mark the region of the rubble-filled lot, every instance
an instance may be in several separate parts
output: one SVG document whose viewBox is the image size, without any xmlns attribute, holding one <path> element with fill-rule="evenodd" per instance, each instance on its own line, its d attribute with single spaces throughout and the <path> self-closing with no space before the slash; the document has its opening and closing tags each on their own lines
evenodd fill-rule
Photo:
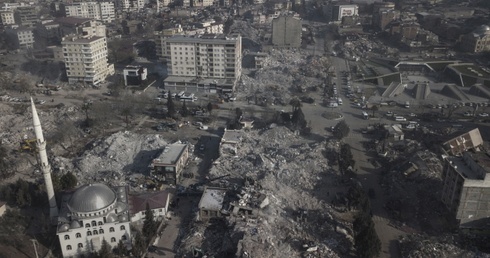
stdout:
<svg viewBox="0 0 490 258">
<path fill-rule="evenodd" d="M 248 216 L 232 215 L 226 218 L 228 226 L 217 227 L 217 223 L 203 224 L 196 222 L 188 234 L 183 239 L 181 254 L 189 254 L 195 247 L 202 248 L 202 251 L 219 257 L 230 252 L 238 256 L 245 255 L 249 257 L 318 257 L 347 257 L 352 247 L 352 239 L 348 219 L 344 218 L 329 205 L 329 193 L 338 181 L 339 176 L 327 163 L 324 153 L 326 148 L 337 148 L 335 144 L 317 143 L 309 143 L 283 126 L 261 131 L 244 132 L 237 157 L 223 156 L 217 159 L 210 171 L 210 178 L 231 174 L 226 180 L 221 180 L 220 184 L 229 188 L 233 194 L 242 196 L 249 194 L 251 189 L 267 196 L 270 204 L 258 210 L 256 216 Z M 245 178 L 254 183 L 243 189 Z"/>
</svg>

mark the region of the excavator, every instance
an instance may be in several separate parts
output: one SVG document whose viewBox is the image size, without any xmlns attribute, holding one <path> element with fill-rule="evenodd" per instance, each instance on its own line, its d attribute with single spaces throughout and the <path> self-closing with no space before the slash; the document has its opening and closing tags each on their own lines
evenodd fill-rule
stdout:
<svg viewBox="0 0 490 258">
<path fill-rule="evenodd" d="M 31 152 L 36 150 L 36 139 L 23 139 L 20 143 L 20 147 L 19 149 L 20 151 Z"/>
</svg>

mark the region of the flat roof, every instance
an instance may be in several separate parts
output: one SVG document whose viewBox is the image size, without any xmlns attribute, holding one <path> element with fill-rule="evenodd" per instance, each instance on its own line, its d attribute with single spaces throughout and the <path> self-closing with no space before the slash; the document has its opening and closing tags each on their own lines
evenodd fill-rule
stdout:
<svg viewBox="0 0 490 258">
<path fill-rule="evenodd" d="M 203 34 L 205 35 L 191 36 L 179 35 L 175 35 L 166 39 L 166 42 L 171 43 L 207 43 L 214 44 L 221 43 L 226 44 L 235 43 L 238 38 L 239 37 L 231 37 L 226 36 L 223 34 Z"/>
<path fill-rule="evenodd" d="M 199 203 L 198 206 L 199 209 L 214 210 L 221 210 L 222 206 L 223 206 L 224 198 L 227 190 L 222 188 L 206 187 L 201 198 Z"/>
<path fill-rule="evenodd" d="M 478 77 L 488 78 L 490 77 L 490 73 L 487 72 L 483 70 L 478 66 L 473 64 L 463 63 L 459 63 L 461 64 L 453 64 L 448 66 L 452 68 L 459 73 L 462 74 L 469 76 Z"/>
<path fill-rule="evenodd" d="M 103 38 L 105 37 L 99 37 L 95 36 L 88 38 L 81 38 L 75 37 L 74 41 L 73 39 L 72 41 L 72 37 L 68 36 L 62 40 L 62 44 L 65 43 L 65 44 L 72 43 L 88 43 L 96 41 Z"/>
<path fill-rule="evenodd" d="M 238 130 L 225 130 L 224 135 L 223 133 L 222 141 L 225 142 L 238 142 L 240 141 L 242 136 L 242 132 Z"/>
<path fill-rule="evenodd" d="M 193 77 L 187 76 L 169 76 L 163 81 L 166 82 L 178 82 L 195 83 L 208 85 L 211 84 L 218 84 L 222 85 L 227 83 L 227 79 L 223 78 L 200 78 L 192 76 Z"/>
<path fill-rule="evenodd" d="M 180 158 L 187 146 L 186 144 L 181 144 L 176 143 L 169 145 L 165 146 L 165 147 L 162 152 L 158 157 L 154 159 L 152 163 L 155 164 L 167 164 L 174 165 Z"/>
</svg>

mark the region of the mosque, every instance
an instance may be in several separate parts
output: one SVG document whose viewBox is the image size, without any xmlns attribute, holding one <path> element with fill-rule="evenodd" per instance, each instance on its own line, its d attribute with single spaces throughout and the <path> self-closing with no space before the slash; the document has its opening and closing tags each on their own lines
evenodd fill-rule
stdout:
<svg viewBox="0 0 490 258">
<path fill-rule="evenodd" d="M 128 190 L 125 186 L 116 187 L 113 189 L 103 184 L 98 183 L 81 186 L 73 192 L 62 196 L 61 205 L 60 209 L 58 209 L 51 178 L 51 168 L 48 162 L 46 151 L 46 146 L 39 118 L 34 103 L 31 98 L 31 105 L 33 116 L 33 121 L 40 164 L 46 186 L 50 207 L 50 217 L 52 222 L 57 225 L 57 234 L 60 244 L 63 257 L 84 257 L 100 250 L 104 240 L 113 248 L 117 246 L 121 240 L 127 248 L 131 248 L 130 213 Z"/>
</svg>

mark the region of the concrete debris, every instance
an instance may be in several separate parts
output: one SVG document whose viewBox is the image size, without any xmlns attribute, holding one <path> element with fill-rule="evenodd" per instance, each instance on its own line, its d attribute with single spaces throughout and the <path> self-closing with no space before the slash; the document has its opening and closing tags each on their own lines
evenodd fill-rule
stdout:
<svg viewBox="0 0 490 258">
<path fill-rule="evenodd" d="M 457 246 L 457 244 L 453 236 L 433 237 L 428 237 L 416 234 L 412 234 L 400 238 L 399 243 L 401 251 L 401 256 L 409 258 L 422 257 L 461 257 L 465 258 L 482 257 L 490 257 L 490 254 L 486 254 L 481 252 L 476 251 L 464 250 Z"/>
<path fill-rule="evenodd" d="M 338 179 L 338 175 L 329 166 L 323 152 L 327 146 L 326 143 L 309 143 L 285 127 L 278 126 L 271 129 L 245 132 L 236 155 L 241 158 L 219 157 L 209 172 L 212 178 L 228 174 L 229 189 L 235 199 L 230 205 L 230 215 L 223 217 L 231 228 L 232 235 L 241 235 L 237 242 L 236 257 L 339 257 L 352 249 L 352 239 L 347 230 L 337 232 L 339 216 L 329 204 L 327 189 Z M 204 246 L 206 241 L 215 241 L 201 237 L 203 233 L 198 234 L 194 232 L 206 232 L 210 229 L 195 225 L 192 231 L 184 240 L 181 252 L 186 253 L 194 246 Z M 204 250 L 218 257 L 225 250 Z M 240 213 L 240 209 L 251 209 L 251 213 Z"/>
</svg>

